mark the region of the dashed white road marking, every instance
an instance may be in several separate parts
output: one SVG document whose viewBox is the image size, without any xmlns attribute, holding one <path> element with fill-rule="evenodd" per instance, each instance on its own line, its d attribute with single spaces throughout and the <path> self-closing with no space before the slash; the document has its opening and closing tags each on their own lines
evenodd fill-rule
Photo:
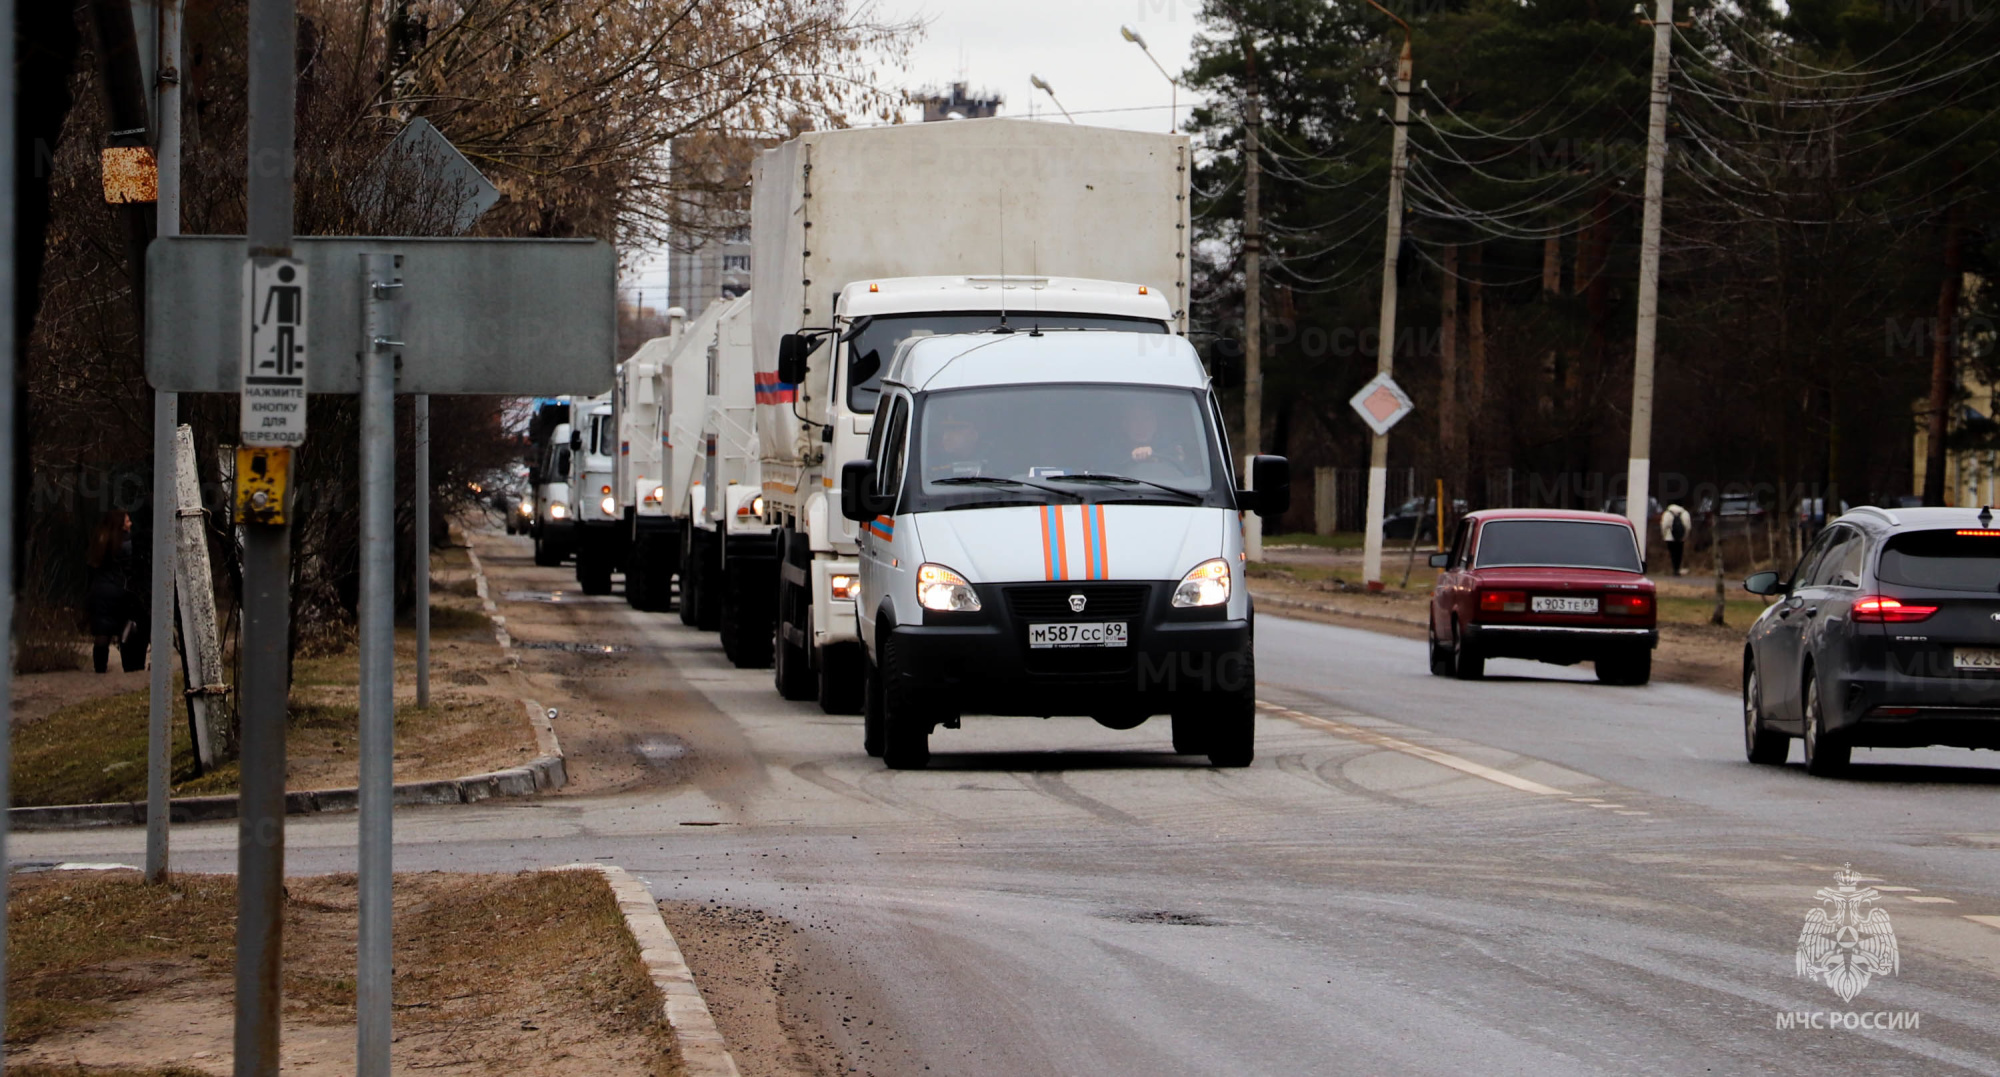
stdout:
<svg viewBox="0 0 2000 1077">
<path fill-rule="evenodd" d="M 1875 884 L 1874 889 L 1885 892 L 1902 893 L 1913 893 L 1918 892 L 1920 888 L 1903 886 Z"/>
<path fill-rule="evenodd" d="M 1927 904 L 1956 904 L 1956 900 L 1944 897 L 1909 894 L 1903 894 L 1903 898 L 1911 902 Z M 1885 889 L 1878 886 L 1877 889 Z"/>
<path fill-rule="evenodd" d="M 1965 915 L 1965 919 L 1993 928 L 2000 929 L 2000 916 L 1990 915 Z"/>
<path fill-rule="evenodd" d="M 1571 797 L 1569 792 L 1540 783 L 1448 753 L 1435 750 L 1375 731 L 1345 723 L 1322 718 L 1261 700 L 1256 705 L 1261 709 L 1309 726 L 1326 730 L 1340 736 L 1428 761 L 1516 790 L 1542 796 Z"/>
</svg>

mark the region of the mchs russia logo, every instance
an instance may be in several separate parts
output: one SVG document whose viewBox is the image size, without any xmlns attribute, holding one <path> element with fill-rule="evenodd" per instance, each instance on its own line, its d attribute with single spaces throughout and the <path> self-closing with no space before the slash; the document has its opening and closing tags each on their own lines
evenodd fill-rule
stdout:
<svg viewBox="0 0 2000 1077">
<path fill-rule="evenodd" d="M 1887 910 L 1873 906 L 1882 896 L 1872 887 L 1859 887 L 1860 878 L 1849 865 L 1836 874 L 1837 888 L 1820 888 L 1815 895 L 1822 904 L 1808 913 L 1797 943 L 1796 968 L 1798 976 L 1825 984 L 1848 1003 L 1876 977 L 1895 975 L 1900 968 L 1897 941 Z"/>
</svg>

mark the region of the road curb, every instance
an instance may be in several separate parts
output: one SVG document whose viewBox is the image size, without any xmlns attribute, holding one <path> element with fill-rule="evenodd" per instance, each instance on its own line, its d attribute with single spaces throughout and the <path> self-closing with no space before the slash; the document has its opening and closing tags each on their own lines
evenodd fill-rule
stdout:
<svg viewBox="0 0 2000 1077">
<path fill-rule="evenodd" d="M 522 766 L 454 778 L 395 784 L 391 801 L 397 807 L 475 803 L 497 797 L 529 796 L 561 789 L 567 784 L 566 760 L 548 713 L 537 701 L 522 698 L 536 741 L 537 757 Z M 18 830 L 56 830 L 145 825 L 148 805 L 142 801 L 9 808 L 9 827 Z M 175 798 L 168 802 L 171 824 L 232 820 L 238 816 L 238 799 L 234 794 Z M 359 793 L 357 786 L 286 793 L 286 815 L 299 815 L 358 811 Z M 488 611 L 495 610 L 478 556 L 469 543 L 466 548 L 473 564 L 476 590 Z M 494 619 L 496 639 L 510 665 L 518 667 L 518 659 L 500 618 L 489 612 Z"/>
<path fill-rule="evenodd" d="M 612 890 L 650 978 L 663 996 L 663 1014 L 672 1031 L 688 1077 L 740 1077 L 740 1073 L 651 892 L 637 878 L 618 866 L 601 864 L 571 864 L 552 870 L 593 870 L 602 874 Z"/>
<path fill-rule="evenodd" d="M 1251 591 L 1254 603 L 1261 606 L 1273 606 L 1281 608 L 1314 612 L 1332 616 L 1382 621 L 1397 624 L 1423 626 L 1425 622 L 1421 616 L 1403 617 L 1391 613 L 1349 610 L 1326 604 L 1263 591 L 1253 587 Z"/>
</svg>

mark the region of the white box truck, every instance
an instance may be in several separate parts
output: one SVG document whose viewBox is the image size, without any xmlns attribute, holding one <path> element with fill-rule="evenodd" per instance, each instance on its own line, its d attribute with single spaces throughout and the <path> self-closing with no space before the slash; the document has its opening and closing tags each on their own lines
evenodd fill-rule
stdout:
<svg viewBox="0 0 2000 1077">
<path fill-rule="evenodd" d="M 686 332 L 684 310 L 675 306 L 667 311 L 667 333 L 644 343 L 618 367 L 612 402 L 619 436 L 613 486 L 619 498 L 626 538 L 623 556 L 627 604 L 638 610 L 664 611 L 670 608 L 681 545 L 680 523 L 665 496 L 669 458 L 662 417 L 671 404 L 663 373 Z"/>
<path fill-rule="evenodd" d="M 776 533 L 775 682 L 786 699 L 813 698 L 831 713 L 860 709 L 862 660 L 854 600 L 858 583 L 858 531 L 840 512 L 840 465 L 862 457 L 874 420 L 882 370 L 900 343 L 911 337 L 1012 327 L 1131 329 L 1178 334 L 1186 331 L 1189 259 L 1188 140 L 1180 136 L 1006 119 L 982 120 L 806 133 L 760 155 L 753 168 L 754 351 L 765 519 Z"/>
<path fill-rule="evenodd" d="M 623 516 L 614 487 L 618 437 L 611 392 L 572 404 L 571 424 L 572 476 L 569 513 L 578 584 L 586 595 L 606 595 L 612 591 L 612 574 L 622 566 L 625 533 L 620 526 Z"/>
<path fill-rule="evenodd" d="M 754 299 L 749 295 L 730 301 L 716 324 L 713 339 L 706 348 L 706 396 L 696 448 L 698 469 L 689 486 L 700 491 L 700 509 L 690 514 L 688 560 L 683 570 L 684 592 L 696 608 L 711 610 L 726 655 L 739 668 L 759 668 L 771 664 L 776 586 L 776 529 L 765 521 L 760 444 L 757 432 L 753 332 Z"/>
</svg>

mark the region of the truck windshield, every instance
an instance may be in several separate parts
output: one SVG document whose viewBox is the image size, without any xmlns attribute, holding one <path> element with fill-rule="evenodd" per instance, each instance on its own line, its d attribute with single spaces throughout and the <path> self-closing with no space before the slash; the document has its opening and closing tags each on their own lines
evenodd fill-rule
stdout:
<svg viewBox="0 0 2000 1077">
<path fill-rule="evenodd" d="M 1036 384 L 936 391 L 922 396 L 909 446 L 904 501 L 908 512 L 1014 504 L 1132 502 L 1232 507 L 1233 498 L 1199 390 L 1122 384 Z"/>
<path fill-rule="evenodd" d="M 1485 523 L 1477 533 L 1477 567 L 1562 567 L 1607 569 L 1635 573 L 1642 571 L 1630 526 L 1581 520 L 1496 520 Z"/>
<path fill-rule="evenodd" d="M 879 380 L 899 345 L 910 337 L 978 332 L 1000 325 L 998 312 L 927 312 L 902 315 L 871 316 L 867 324 L 848 340 L 849 364 L 872 353 L 877 359 L 873 375 L 861 382 L 848 382 L 848 409 L 857 413 L 874 413 L 879 395 Z M 1094 329 L 1166 334 L 1166 324 L 1155 320 L 1104 315 L 1009 310 L 1007 324 L 1022 330 L 1038 326 L 1044 329 Z"/>
</svg>

